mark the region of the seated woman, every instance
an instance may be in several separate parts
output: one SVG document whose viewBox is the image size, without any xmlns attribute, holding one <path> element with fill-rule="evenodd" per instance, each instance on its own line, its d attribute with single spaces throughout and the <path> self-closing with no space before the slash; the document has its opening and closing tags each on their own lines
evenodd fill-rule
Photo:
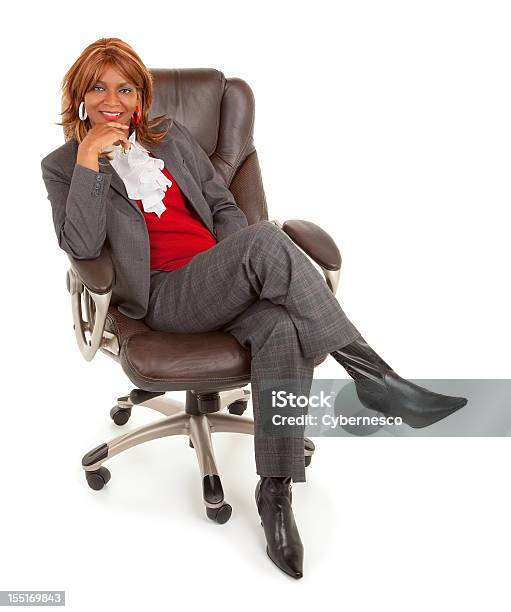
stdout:
<svg viewBox="0 0 511 612">
<path fill-rule="evenodd" d="M 467 399 L 436 394 L 401 378 L 365 341 L 308 257 L 274 223 L 264 221 L 250 225 L 202 148 L 182 123 L 164 116 L 149 120 L 153 94 L 151 74 L 133 49 L 123 41 L 110 37 L 89 45 L 71 67 L 63 80 L 63 123 L 68 141 L 43 159 L 42 169 L 60 248 L 75 258 L 85 259 L 98 257 L 107 236 L 116 272 L 111 303 L 128 316 L 145 320 L 151 329 L 179 333 L 193 333 L 222 330 L 232 334 L 251 354 L 251 380 L 255 429 L 254 444 L 257 475 L 256 502 L 266 536 L 268 555 L 281 570 L 298 579 L 303 575 L 303 547 L 292 512 L 291 482 L 305 482 L 303 438 L 269 435 L 260 425 L 265 419 L 262 391 L 267 380 L 293 379 L 303 394 L 309 396 L 316 356 L 330 353 L 354 380 L 360 401 L 367 407 L 402 419 L 414 427 L 428 426 L 466 405 Z M 109 158 L 101 162 L 114 169 L 100 172 L 100 158 Z"/>
</svg>

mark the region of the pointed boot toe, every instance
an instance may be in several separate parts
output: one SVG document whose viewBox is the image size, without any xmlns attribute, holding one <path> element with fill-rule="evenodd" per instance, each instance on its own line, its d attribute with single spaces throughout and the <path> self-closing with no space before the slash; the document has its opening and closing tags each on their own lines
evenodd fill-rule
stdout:
<svg viewBox="0 0 511 612">
<path fill-rule="evenodd" d="M 438 422 L 466 405 L 468 401 L 466 397 L 454 396 L 449 396 L 430 391 L 402 378 L 393 371 L 389 371 L 383 376 L 388 393 L 388 402 L 391 411 L 402 417 L 404 422 L 415 428 L 422 428 Z"/>
<path fill-rule="evenodd" d="M 279 555 L 275 558 L 270 552 L 268 545 L 266 548 L 267 555 L 276 566 L 292 578 L 299 579 L 303 577 L 303 549 L 290 549 L 286 551 L 281 551 Z"/>
</svg>

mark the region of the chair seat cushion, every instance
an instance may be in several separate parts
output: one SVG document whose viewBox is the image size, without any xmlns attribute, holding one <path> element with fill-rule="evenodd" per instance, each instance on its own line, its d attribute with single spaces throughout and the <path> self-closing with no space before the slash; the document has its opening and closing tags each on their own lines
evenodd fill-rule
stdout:
<svg viewBox="0 0 511 612">
<path fill-rule="evenodd" d="M 132 319 L 119 312 L 116 307 L 109 306 L 106 328 L 117 336 L 120 348 L 119 360 L 126 374 L 137 387 L 149 391 L 168 391 L 179 390 L 214 391 L 240 387 L 250 383 L 250 352 L 242 347 L 233 335 L 219 331 L 189 334 L 173 333 L 150 330 L 143 320 Z"/>
</svg>

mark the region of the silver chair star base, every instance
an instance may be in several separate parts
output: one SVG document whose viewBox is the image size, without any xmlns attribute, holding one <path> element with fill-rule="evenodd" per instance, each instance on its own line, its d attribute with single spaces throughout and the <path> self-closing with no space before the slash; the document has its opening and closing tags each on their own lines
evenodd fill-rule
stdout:
<svg viewBox="0 0 511 612">
<path fill-rule="evenodd" d="M 217 432 L 226 432 L 254 434 L 254 422 L 252 418 L 242 416 L 250 397 L 250 391 L 239 388 L 221 392 L 201 393 L 187 390 L 185 403 L 166 397 L 160 392 L 150 392 L 135 388 L 128 396 L 120 397 L 109 414 L 117 425 L 125 425 L 130 418 L 133 405 L 142 405 L 155 410 L 166 416 L 163 420 L 140 427 L 98 446 L 83 456 L 82 463 L 88 485 L 95 490 L 101 490 L 110 479 L 110 471 L 102 464 L 114 456 L 139 444 L 162 437 L 181 435 L 187 436 L 191 447 L 195 450 L 202 482 L 203 498 L 208 518 L 222 524 L 229 520 L 233 508 L 224 500 L 224 494 L 215 459 L 211 434 Z M 315 447 L 310 439 L 304 438 L 305 465 L 309 465 Z M 228 414 L 220 412 L 227 408 Z"/>
</svg>

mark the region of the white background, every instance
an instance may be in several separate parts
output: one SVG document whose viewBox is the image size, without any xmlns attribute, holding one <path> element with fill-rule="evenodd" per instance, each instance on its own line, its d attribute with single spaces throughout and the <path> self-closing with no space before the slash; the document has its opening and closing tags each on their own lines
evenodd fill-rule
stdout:
<svg viewBox="0 0 511 612">
<path fill-rule="evenodd" d="M 293 508 L 305 549 L 304 578 L 297 582 L 285 576 L 268 559 L 254 501 L 256 478 L 251 437 L 218 434 L 215 448 L 227 501 L 234 507 L 231 520 L 221 527 L 205 519 L 195 457 L 185 438 L 162 439 L 133 449 L 107 462 L 113 478 L 101 493 L 88 489 L 80 465 L 82 454 L 104 441 L 160 417 L 145 407 L 136 409 L 124 430 L 112 424 L 107 413 L 117 397 L 133 388 L 119 366 L 103 354 L 86 364 L 75 345 L 65 277 L 69 259 L 58 247 L 39 164 L 42 157 L 62 144 L 59 92 L 61 78 L 86 45 L 103 36 L 118 36 L 132 45 L 149 68 L 213 67 L 250 83 L 256 99 L 255 138 L 271 219 L 305 218 L 324 227 L 335 238 L 344 259 L 338 300 L 371 345 L 405 378 L 510 378 L 509 206 L 510 202 L 511 83 L 509 73 L 511 18 L 507 2 L 398 2 L 198 2 L 112 2 L 14 4 L 2 36 L 2 296 L 3 396 L 1 422 L 0 589 L 66 589 L 68 610 L 135 609 L 167 610 L 177 605 L 202 609 L 321 608 L 329 601 L 345 610 L 509 610 L 509 438 L 401 439 L 315 439 L 317 451 L 304 483 L 293 486 Z M 329 357 L 314 376 L 347 378 L 346 372 Z"/>
</svg>

